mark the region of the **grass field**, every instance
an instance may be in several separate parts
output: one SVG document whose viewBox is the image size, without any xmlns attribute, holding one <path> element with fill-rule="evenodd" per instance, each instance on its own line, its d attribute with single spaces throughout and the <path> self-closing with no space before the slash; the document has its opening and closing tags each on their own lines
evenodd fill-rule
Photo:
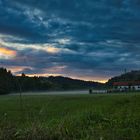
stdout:
<svg viewBox="0 0 140 140">
<path fill-rule="evenodd" d="M 0 140 L 17 140 L 15 139 L 24 140 L 140 140 L 140 94 L 136 93 L 132 93 L 128 94 L 122 94 L 100 95 L 75 95 L 43 96 L 23 96 L 22 106 L 20 106 L 19 97 L 17 96 L 0 96 Z"/>
</svg>

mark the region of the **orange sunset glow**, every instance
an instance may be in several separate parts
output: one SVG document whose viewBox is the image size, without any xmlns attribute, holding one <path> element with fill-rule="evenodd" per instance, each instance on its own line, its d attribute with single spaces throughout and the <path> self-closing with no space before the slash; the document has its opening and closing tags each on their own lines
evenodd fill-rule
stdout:
<svg viewBox="0 0 140 140">
<path fill-rule="evenodd" d="M 0 47 L 0 56 L 5 56 L 12 57 L 16 56 L 16 51 L 8 49 L 9 48 Z"/>
<path fill-rule="evenodd" d="M 93 79 L 95 83 L 96 82 L 105 83 L 109 80 L 107 79 L 103 79 L 103 80 L 99 78 L 98 80 L 98 78 L 96 79 L 94 80 L 94 78 L 95 77 L 88 78 L 84 77 L 80 78 L 82 77 L 78 78 L 80 77 L 69 76 L 73 79 L 78 79 L 86 81 L 93 81 Z M 42 77 L 55 76 L 64 76 L 60 74 L 43 74 L 39 73 L 41 74 L 27 74 L 25 75 L 31 77 L 38 76 L 36 77 L 40 76 Z M 19 77 L 21 74 L 18 74 Z"/>
</svg>

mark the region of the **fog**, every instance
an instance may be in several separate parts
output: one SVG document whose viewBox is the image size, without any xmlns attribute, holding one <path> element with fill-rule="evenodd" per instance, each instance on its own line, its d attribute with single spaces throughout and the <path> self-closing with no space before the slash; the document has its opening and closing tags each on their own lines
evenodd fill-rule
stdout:
<svg viewBox="0 0 140 140">
<path fill-rule="evenodd" d="M 86 94 L 84 95 L 89 94 L 89 91 L 87 90 L 72 90 L 70 91 L 52 91 L 38 92 L 23 92 L 20 94 L 25 95 L 75 95 Z M 14 94 L 10 94 L 13 95 L 17 95 L 21 93 L 12 93 Z"/>
</svg>

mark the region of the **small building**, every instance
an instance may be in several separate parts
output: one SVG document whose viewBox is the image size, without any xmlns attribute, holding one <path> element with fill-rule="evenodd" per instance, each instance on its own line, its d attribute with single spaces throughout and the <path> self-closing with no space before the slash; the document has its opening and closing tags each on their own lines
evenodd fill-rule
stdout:
<svg viewBox="0 0 140 140">
<path fill-rule="evenodd" d="M 116 90 L 123 91 L 140 91 L 140 81 L 133 81 L 135 82 L 129 81 L 131 82 L 114 82 L 114 84 L 113 85 Z"/>
</svg>

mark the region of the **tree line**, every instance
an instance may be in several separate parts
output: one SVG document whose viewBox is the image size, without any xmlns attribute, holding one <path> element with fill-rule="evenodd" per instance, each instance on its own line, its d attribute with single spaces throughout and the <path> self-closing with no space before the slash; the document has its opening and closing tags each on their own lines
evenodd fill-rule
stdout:
<svg viewBox="0 0 140 140">
<path fill-rule="evenodd" d="M 23 92 L 28 91 L 35 91 L 44 90 L 48 90 L 53 86 L 52 83 L 51 83 L 43 78 L 44 77 L 29 77 L 24 74 L 23 74 L 20 76 L 16 76 L 12 75 L 11 71 L 8 71 L 8 70 L 4 68 L 0 68 L 0 94 L 5 94 L 13 92 L 18 92 L 22 90 Z"/>
<path fill-rule="evenodd" d="M 54 77 L 53 76 L 47 77 L 36 77 L 38 76 L 30 77 L 26 76 L 23 72 L 21 75 L 22 76 L 15 76 L 8 70 L 4 68 L 0 68 L 0 94 L 6 94 L 14 92 L 14 93 L 17 92 L 23 91 L 21 92 L 34 91 L 39 91 L 56 90 L 71 90 L 82 89 L 97 88 L 102 86 L 102 84 L 97 82 L 86 81 L 73 79 L 65 77 L 60 76 Z"/>
<path fill-rule="evenodd" d="M 119 76 L 114 77 L 108 80 L 108 83 L 107 81 L 106 86 L 108 86 L 112 87 L 114 82 L 125 82 L 136 81 L 140 81 L 140 70 L 134 70 L 136 71 L 131 71 L 123 74 Z"/>
</svg>

